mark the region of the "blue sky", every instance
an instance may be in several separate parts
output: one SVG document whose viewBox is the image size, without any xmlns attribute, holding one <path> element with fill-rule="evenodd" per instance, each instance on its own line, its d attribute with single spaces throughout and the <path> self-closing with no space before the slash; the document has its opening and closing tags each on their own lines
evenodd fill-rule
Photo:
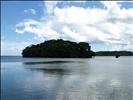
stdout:
<svg viewBox="0 0 133 100">
<path fill-rule="evenodd" d="M 45 41 L 45 40 L 62 38 L 66 40 L 70 40 L 78 42 L 82 41 L 89 42 L 92 47 L 92 50 L 96 51 L 105 50 L 128 50 L 133 51 L 132 45 L 133 37 L 133 30 L 131 26 L 133 17 L 131 14 L 133 11 L 133 2 L 120 2 L 112 1 L 114 2 L 88 1 L 78 1 L 74 2 L 68 1 L 44 1 L 2 1 L 1 4 L 1 37 L 2 55 L 21 55 L 21 51 L 27 46 L 32 44 L 36 44 Z"/>
</svg>

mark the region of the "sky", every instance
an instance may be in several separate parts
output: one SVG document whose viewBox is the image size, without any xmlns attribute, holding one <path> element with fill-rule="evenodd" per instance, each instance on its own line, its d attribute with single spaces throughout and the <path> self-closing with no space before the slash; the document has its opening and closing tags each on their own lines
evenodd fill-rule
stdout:
<svg viewBox="0 0 133 100">
<path fill-rule="evenodd" d="M 87 42 L 90 44 L 92 51 L 105 51 L 120 50 L 133 51 L 133 1 L 1 1 L 1 55 L 21 55 L 22 50 L 27 46 L 32 44 L 36 44 L 52 39 L 61 39 L 73 41 L 78 42 Z"/>
</svg>

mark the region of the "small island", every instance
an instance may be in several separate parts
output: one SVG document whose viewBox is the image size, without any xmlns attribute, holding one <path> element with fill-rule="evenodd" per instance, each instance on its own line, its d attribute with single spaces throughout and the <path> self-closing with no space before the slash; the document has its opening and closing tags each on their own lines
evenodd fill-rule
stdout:
<svg viewBox="0 0 133 100">
<path fill-rule="evenodd" d="M 116 58 L 120 57 L 121 56 L 133 56 L 133 52 L 129 51 L 99 51 L 94 53 L 96 54 L 94 55 L 99 56 L 116 56 Z"/>
<path fill-rule="evenodd" d="M 36 45 L 32 45 L 25 48 L 22 52 L 22 56 L 25 57 L 38 57 L 53 58 L 92 58 L 90 57 L 95 56 L 95 51 L 94 53 L 91 49 L 91 45 L 90 47 L 89 43 L 85 42 L 80 42 L 78 43 L 66 40 L 60 39 L 56 39 L 58 40 L 49 40 L 42 43 Z"/>
</svg>

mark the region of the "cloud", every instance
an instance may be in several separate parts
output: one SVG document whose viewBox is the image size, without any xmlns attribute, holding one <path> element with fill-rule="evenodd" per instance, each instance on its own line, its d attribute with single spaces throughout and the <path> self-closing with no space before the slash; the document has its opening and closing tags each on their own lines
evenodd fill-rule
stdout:
<svg viewBox="0 0 133 100">
<path fill-rule="evenodd" d="M 120 5 L 116 2 L 118 1 L 106 1 L 108 2 L 104 1 L 101 1 L 101 3 L 103 3 L 105 7 L 109 10 L 113 10 L 120 9 Z"/>
<path fill-rule="evenodd" d="M 52 23 L 50 22 L 42 22 L 30 19 L 25 19 L 24 21 L 16 25 L 16 32 L 21 33 L 22 34 L 27 32 L 28 33 L 32 33 L 36 35 L 40 38 L 43 38 L 46 39 L 44 38 L 49 39 L 55 39 L 59 38 L 59 35 L 55 30 L 51 29 L 51 27 Z"/>
<path fill-rule="evenodd" d="M 24 20 L 16 25 L 16 32 L 21 34 L 28 33 L 32 33 L 36 35 L 38 37 L 46 40 L 51 39 L 56 39 L 61 38 L 70 40 L 75 41 L 84 41 L 92 43 L 104 43 L 113 44 L 117 46 L 119 44 L 127 44 L 124 46 L 131 50 L 132 40 L 133 30 L 132 26 L 133 18 L 132 12 L 133 14 L 133 10 L 132 8 L 128 9 L 121 8 L 120 9 L 121 5 L 114 1 L 104 1 L 100 2 L 105 6 L 106 9 L 96 8 L 86 8 L 74 6 L 68 6 L 61 8 L 57 7 L 58 2 L 54 1 L 55 2 L 47 1 L 45 4 L 46 10 L 48 14 L 42 19 L 36 20 L 32 19 L 28 19 Z"/>
<path fill-rule="evenodd" d="M 31 14 L 36 15 L 36 10 L 34 9 L 27 9 L 23 11 L 26 13 L 27 13 Z"/>
<path fill-rule="evenodd" d="M 88 1 L 45 1 L 43 2 L 45 7 L 44 8 L 44 13 L 48 12 L 46 13 L 51 14 L 52 14 L 54 10 L 54 8 L 58 5 L 56 4 L 63 3 L 68 3 L 66 4 L 75 3 L 84 3 Z"/>
<path fill-rule="evenodd" d="M 45 12 L 46 10 L 48 14 L 54 13 L 53 12 L 53 11 L 56 6 L 58 2 L 61 2 L 59 1 L 44 1 L 45 9 L 47 9 L 43 11 Z"/>
</svg>

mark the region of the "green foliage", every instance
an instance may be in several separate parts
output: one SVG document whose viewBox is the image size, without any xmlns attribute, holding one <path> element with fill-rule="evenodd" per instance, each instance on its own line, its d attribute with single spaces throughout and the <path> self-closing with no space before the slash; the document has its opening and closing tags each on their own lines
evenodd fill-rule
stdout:
<svg viewBox="0 0 133 100">
<path fill-rule="evenodd" d="M 61 39 L 57 39 L 59 40 L 52 40 L 46 41 L 42 43 L 36 45 L 32 45 L 28 47 L 25 48 L 22 52 L 23 57 L 42 57 L 57 58 L 89 58 L 95 55 L 95 53 L 94 52 L 90 50 L 90 47 L 88 43 L 84 42 L 82 42 L 78 43 L 69 41 L 65 41 Z"/>
</svg>

